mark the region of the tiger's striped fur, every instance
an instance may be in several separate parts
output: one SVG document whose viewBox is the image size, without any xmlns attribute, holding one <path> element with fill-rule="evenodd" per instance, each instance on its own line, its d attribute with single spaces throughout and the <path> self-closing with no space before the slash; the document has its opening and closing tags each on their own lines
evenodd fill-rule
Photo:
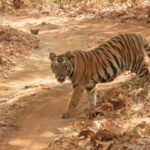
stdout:
<svg viewBox="0 0 150 150">
<path fill-rule="evenodd" d="M 55 74 L 59 82 L 62 77 L 62 81 L 64 81 L 66 76 L 68 76 L 72 82 L 74 90 L 70 101 L 68 107 L 67 112 L 62 117 L 69 117 L 69 115 L 73 114 L 75 109 L 82 94 L 85 88 L 87 91 L 90 102 L 90 106 L 96 105 L 96 93 L 90 92 L 94 87 L 98 83 L 102 83 L 111 81 L 126 70 L 130 70 L 130 71 L 135 73 L 138 77 L 142 79 L 143 83 L 144 92 L 148 94 L 148 82 L 150 78 L 150 73 L 147 64 L 145 60 L 145 51 L 150 58 L 150 48 L 146 40 L 141 36 L 137 34 L 122 34 L 112 38 L 103 44 L 99 46 L 93 50 L 87 52 L 83 51 L 79 51 L 69 52 L 56 56 L 55 53 L 50 53 L 50 58 L 52 61 L 52 69 Z"/>
</svg>

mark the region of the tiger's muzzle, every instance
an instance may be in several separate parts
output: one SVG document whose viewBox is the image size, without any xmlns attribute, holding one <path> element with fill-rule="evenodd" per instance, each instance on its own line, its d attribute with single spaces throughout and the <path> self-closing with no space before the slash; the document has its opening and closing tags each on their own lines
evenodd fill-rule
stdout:
<svg viewBox="0 0 150 150">
<path fill-rule="evenodd" d="M 65 77 L 63 76 L 56 75 L 56 78 L 58 82 L 64 82 L 65 81 Z"/>
</svg>

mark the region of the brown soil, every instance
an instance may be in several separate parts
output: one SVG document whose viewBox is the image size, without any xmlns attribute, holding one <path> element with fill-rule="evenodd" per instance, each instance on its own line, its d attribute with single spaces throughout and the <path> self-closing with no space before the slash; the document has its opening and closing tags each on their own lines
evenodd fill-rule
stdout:
<svg viewBox="0 0 150 150">
<path fill-rule="evenodd" d="M 85 19 L 81 21 L 64 18 L 47 17 L 43 19 L 25 18 L 8 18 L 6 21 L 2 16 L 3 25 L 9 24 L 22 30 L 28 32 L 31 27 L 36 25 L 41 30 L 37 36 L 40 40 L 40 49 L 32 51 L 32 54 L 21 63 L 17 65 L 15 72 L 7 73 L 8 79 L 0 78 L 0 116 L 3 116 L 0 119 L 0 150 L 47 150 L 49 143 L 49 138 L 59 132 L 59 128 L 70 125 L 71 121 L 70 119 L 66 120 L 59 118 L 65 109 L 71 94 L 71 87 L 70 83 L 68 84 L 59 85 L 55 80 L 50 68 L 50 64 L 48 58 L 49 51 L 53 51 L 60 53 L 70 50 L 83 49 L 90 49 L 116 34 L 126 32 L 136 32 L 144 35 L 149 42 L 150 42 L 149 28 L 141 25 L 135 25 L 124 23 L 103 22 L 95 21 L 89 19 Z M 41 24 L 44 21 L 50 25 L 45 25 Z M 127 79 L 126 75 L 125 77 L 120 81 Z M 115 81 L 112 85 L 116 85 Z M 52 28 L 49 26 L 52 25 Z"/>
</svg>

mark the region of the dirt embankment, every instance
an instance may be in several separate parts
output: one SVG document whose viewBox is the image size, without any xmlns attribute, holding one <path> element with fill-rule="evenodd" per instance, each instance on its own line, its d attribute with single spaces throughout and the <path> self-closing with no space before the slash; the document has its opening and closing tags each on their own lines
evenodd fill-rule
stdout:
<svg viewBox="0 0 150 150">
<path fill-rule="evenodd" d="M 35 48 L 39 48 L 39 40 L 35 37 L 32 35 L 16 29 L 9 26 L 2 26 L 1 24 L 0 29 L 0 70 L 1 76 L 8 77 L 3 73 L 10 70 L 13 70 L 16 64 L 19 63 L 20 58 L 29 55 L 30 51 Z"/>
</svg>

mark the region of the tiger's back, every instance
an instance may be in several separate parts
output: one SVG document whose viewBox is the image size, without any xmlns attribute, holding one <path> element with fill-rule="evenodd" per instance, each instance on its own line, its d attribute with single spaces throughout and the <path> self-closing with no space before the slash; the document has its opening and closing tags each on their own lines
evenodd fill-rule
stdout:
<svg viewBox="0 0 150 150">
<path fill-rule="evenodd" d="M 103 82 L 107 82 L 111 81 L 117 76 L 123 72 L 123 71 L 128 70 L 137 74 L 141 77 L 143 76 L 140 73 L 147 71 L 146 66 L 144 59 L 146 50 L 150 57 L 150 49 L 147 42 L 142 36 L 135 34 L 123 34 L 118 36 L 114 37 L 103 44 L 99 46 L 93 50 L 88 52 L 81 51 L 77 51 L 73 52 L 75 60 L 74 61 L 74 76 L 71 78 L 75 87 L 76 86 L 80 83 L 83 82 L 88 82 L 88 80 L 92 80 L 96 83 Z M 143 78 L 145 77 L 144 75 Z"/>
</svg>

